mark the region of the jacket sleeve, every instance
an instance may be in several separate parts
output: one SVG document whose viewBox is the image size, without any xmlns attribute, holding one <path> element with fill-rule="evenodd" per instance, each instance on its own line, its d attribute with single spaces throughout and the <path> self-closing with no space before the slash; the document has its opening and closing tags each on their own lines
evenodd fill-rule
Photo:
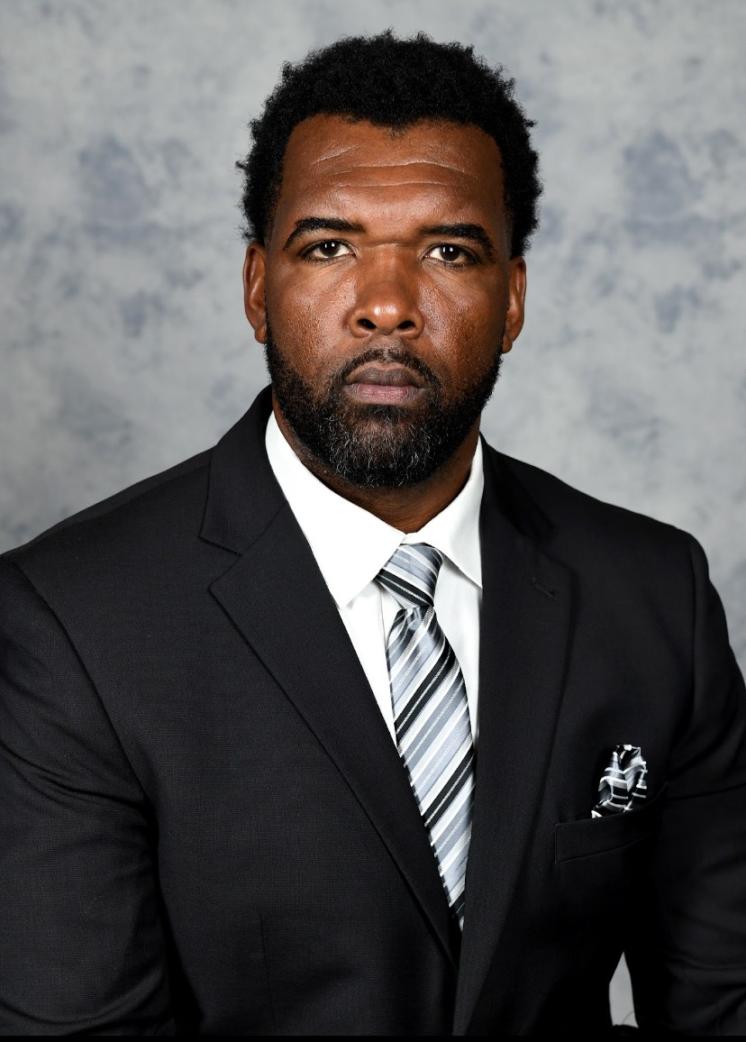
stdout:
<svg viewBox="0 0 746 1042">
<path fill-rule="evenodd" d="M 172 1034 L 173 1030 L 154 865 L 154 829 L 147 802 L 86 671 L 59 621 L 17 566 L 6 558 L 0 561 L 0 1034 Z"/>
<path fill-rule="evenodd" d="M 688 708 L 668 764 L 668 787 L 652 861 L 651 877 L 647 880 L 626 948 L 638 1024 L 644 1030 L 700 1035 L 746 1035 L 746 690 L 730 645 L 722 603 L 709 578 L 706 556 L 697 541 L 688 535 L 692 574 L 691 637 L 691 685 Z"/>
</svg>

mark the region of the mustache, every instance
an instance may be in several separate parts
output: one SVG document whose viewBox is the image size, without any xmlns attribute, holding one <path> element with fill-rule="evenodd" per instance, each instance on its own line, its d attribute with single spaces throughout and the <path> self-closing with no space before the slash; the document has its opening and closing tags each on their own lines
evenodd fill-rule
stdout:
<svg viewBox="0 0 746 1042">
<path fill-rule="evenodd" d="M 341 386 L 354 371 L 361 366 L 372 362 L 393 363 L 403 365 L 419 375 L 427 384 L 436 389 L 440 389 L 440 382 L 435 374 L 429 366 L 419 358 L 404 348 L 381 347 L 383 348 L 371 348 L 352 359 L 343 366 L 333 378 L 333 384 Z"/>
</svg>

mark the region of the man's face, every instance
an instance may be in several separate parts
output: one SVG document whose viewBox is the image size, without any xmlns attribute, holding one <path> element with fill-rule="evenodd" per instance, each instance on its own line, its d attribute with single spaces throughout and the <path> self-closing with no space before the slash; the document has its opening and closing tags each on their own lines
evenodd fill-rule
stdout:
<svg viewBox="0 0 746 1042">
<path fill-rule="evenodd" d="M 437 471 L 469 437 L 476 438 L 480 414 L 497 377 L 501 352 L 509 350 L 522 325 L 526 270 L 521 258 L 510 259 L 510 230 L 504 209 L 499 150 L 493 139 L 477 127 L 425 121 L 400 132 L 336 116 L 318 115 L 295 127 L 285 153 L 282 185 L 266 247 L 250 244 L 245 267 L 245 307 L 257 339 L 265 344 L 279 423 L 321 467 L 361 487 L 399 487 L 423 481 Z"/>
</svg>

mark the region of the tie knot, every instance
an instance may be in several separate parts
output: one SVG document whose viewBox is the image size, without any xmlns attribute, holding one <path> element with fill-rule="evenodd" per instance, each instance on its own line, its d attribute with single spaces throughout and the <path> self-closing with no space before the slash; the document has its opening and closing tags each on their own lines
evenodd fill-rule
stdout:
<svg viewBox="0 0 746 1042">
<path fill-rule="evenodd" d="M 398 547 L 376 577 L 376 581 L 383 587 L 389 590 L 400 605 L 405 608 L 417 607 L 424 609 L 432 607 L 436 583 L 443 558 L 438 550 L 426 543 L 418 544 L 403 544 Z"/>
</svg>

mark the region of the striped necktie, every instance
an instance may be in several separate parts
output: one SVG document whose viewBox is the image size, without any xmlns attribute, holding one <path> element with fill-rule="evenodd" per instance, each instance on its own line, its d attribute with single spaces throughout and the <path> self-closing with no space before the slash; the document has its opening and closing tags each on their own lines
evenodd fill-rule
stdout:
<svg viewBox="0 0 746 1042">
<path fill-rule="evenodd" d="M 459 663 L 436 618 L 433 597 L 443 554 L 429 544 L 401 544 L 375 579 L 394 596 L 400 606 L 388 635 L 387 654 L 397 744 L 430 839 L 449 905 L 463 930 L 466 867 L 470 837 L 474 782 L 474 756 L 465 683 Z"/>
</svg>

